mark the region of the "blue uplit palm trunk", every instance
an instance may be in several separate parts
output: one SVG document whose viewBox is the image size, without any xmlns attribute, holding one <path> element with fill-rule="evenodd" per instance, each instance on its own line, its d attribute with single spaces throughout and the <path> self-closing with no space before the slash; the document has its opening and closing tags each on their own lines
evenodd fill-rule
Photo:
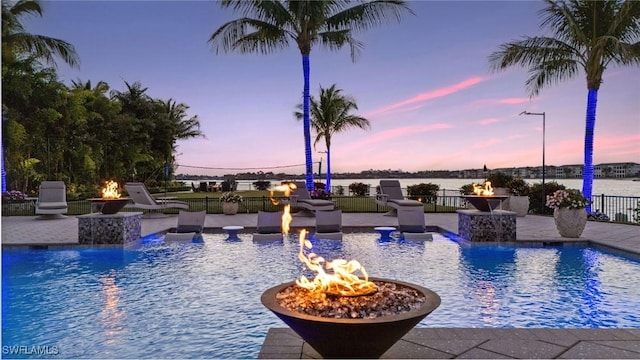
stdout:
<svg viewBox="0 0 640 360">
<path fill-rule="evenodd" d="M 3 142 L 4 141 L 0 142 L 0 161 L 1 181 L 1 192 L 4 193 L 7 191 L 6 180 L 6 174 L 4 164 L 4 151 Z"/>
<path fill-rule="evenodd" d="M 596 119 L 597 89 L 589 89 L 588 94 L 586 114 L 586 125 L 585 132 L 584 153 L 583 182 L 582 193 L 588 200 L 592 200 L 592 192 L 594 172 L 593 159 L 593 145 L 595 122 Z M 586 206 L 587 213 L 591 213 L 591 205 Z"/>
<path fill-rule="evenodd" d="M 328 146 L 326 151 L 327 157 L 327 167 L 326 178 L 325 191 L 328 195 L 330 193 L 331 187 L 330 164 L 330 150 Z"/>
<path fill-rule="evenodd" d="M 307 190 L 311 191 L 314 189 L 313 170 L 310 134 L 310 117 L 309 113 L 310 93 L 310 76 L 309 55 L 302 55 L 303 65 L 304 84 L 303 101 L 303 125 L 305 148 L 305 176 Z"/>
</svg>

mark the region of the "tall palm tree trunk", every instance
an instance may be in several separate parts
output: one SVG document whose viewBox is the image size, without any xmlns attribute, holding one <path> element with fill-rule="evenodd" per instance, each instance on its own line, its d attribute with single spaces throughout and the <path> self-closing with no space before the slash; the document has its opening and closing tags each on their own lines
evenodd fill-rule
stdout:
<svg viewBox="0 0 640 360">
<path fill-rule="evenodd" d="M 326 178 L 325 191 L 328 195 L 331 191 L 331 177 L 330 172 L 331 174 L 330 165 L 331 161 L 330 160 L 331 158 L 330 153 L 330 149 L 328 146 L 326 151 L 327 157 L 327 165 Z"/>
<path fill-rule="evenodd" d="M 598 90 L 596 89 L 589 89 L 588 93 L 586 113 L 586 126 L 585 130 L 584 153 L 583 182 L 582 193 L 590 202 L 592 198 L 592 192 L 594 171 L 593 160 L 593 144 L 596 114 L 596 110 Z M 586 212 L 591 213 L 591 205 L 589 204 L 586 208 Z"/>
<path fill-rule="evenodd" d="M 305 175 L 307 191 L 310 191 L 314 189 L 312 153 L 310 134 L 310 117 L 309 113 L 310 93 L 310 75 L 309 54 L 303 54 L 302 57 L 304 81 L 303 104 L 303 125 L 305 148 Z"/>
</svg>

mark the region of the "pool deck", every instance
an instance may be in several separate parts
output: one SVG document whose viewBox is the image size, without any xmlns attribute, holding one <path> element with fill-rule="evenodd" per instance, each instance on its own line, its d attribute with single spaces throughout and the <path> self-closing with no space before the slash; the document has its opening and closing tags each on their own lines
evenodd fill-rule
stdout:
<svg viewBox="0 0 640 360">
<path fill-rule="evenodd" d="M 510 358 L 640 359 L 640 329 L 573 329 L 521 328 L 415 328 L 384 354 L 382 358 L 483 358 L 487 359 Z M 529 215 L 517 218 L 517 230 L 516 243 L 584 243 L 621 251 L 640 257 L 640 226 L 589 221 L 580 239 L 567 239 L 559 236 L 552 217 Z M 46 219 L 33 216 L 17 217 L 1 217 L 1 241 L 4 249 L 27 247 L 44 247 L 48 248 L 71 247 L 78 245 L 78 219 L 74 216 Z M 289 328 L 271 328 L 268 332 L 258 358 L 319 358 L 318 354 Z M 343 213 L 343 227 L 371 230 L 377 226 L 397 226 L 397 218 L 385 216 L 381 213 Z M 256 226 L 257 214 L 239 214 L 231 216 L 212 214 L 206 216 L 205 225 L 208 232 L 222 232 L 222 226 L 236 225 L 245 227 L 243 233 L 249 233 Z M 437 227 L 444 233 L 458 234 L 458 214 L 426 213 L 425 217 L 427 225 Z M 177 215 L 143 218 L 141 228 L 143 236 L 163 232 L 177 224 Z M 313 217 L 293 216 L 292 228 L 312 228 L 316 222 Z"/>
</svg>

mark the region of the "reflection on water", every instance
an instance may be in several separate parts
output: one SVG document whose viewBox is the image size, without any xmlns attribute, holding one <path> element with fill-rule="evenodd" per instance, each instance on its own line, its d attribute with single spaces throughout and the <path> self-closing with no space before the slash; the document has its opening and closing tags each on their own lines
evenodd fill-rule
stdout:
<svg viewBox="0 0 640 360">
<path fill-rule="evenodd" d="M 120 296 L 122 291 L 115 283 L 115 274 L 109 274 L 111 275 L 101 277 L 100 282 L 102 285 L 102 299 L 104 302 L 104 306 L 101 313 L 101 322 L 105 330 L 105 341 L 108 343 L 113 343 L 117 341 L 115 338 L 123 332 L 123 324 L 121 324 L 125 314 L 123 310 L 120 309 Z"/>
</svg>

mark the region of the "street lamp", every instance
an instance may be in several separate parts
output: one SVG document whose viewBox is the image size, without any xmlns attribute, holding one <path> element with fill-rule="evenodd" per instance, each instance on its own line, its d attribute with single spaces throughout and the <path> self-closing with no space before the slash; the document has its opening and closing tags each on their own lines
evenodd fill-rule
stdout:
<svg viewBox="0 0 640 360">
<path fill-rule="evenodd" d="M 518 115 L 533 115 L 542 116 L 542 123 L 543 125 L 542 130 L 543 134 L 542 151 L 542 197 L 541 210 L 541 214 L 544 214 L 544 209 L 546 200 L 545 187 L 545 171 L 546 173 L 545 166 L 545 112 L 537 113 L 529 112 L 525 110 Z"/>
</svg>

